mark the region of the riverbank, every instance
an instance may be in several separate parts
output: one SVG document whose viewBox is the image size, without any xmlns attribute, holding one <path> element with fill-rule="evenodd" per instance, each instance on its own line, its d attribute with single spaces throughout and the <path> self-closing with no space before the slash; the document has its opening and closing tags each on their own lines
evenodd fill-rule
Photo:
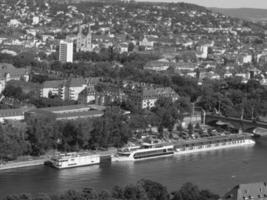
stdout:
<svg viewBox="0 0 267 200">
<path fill-rule="evenodd" d="M 49 160 L 52 155 L 53 154 L 49 154 L 49 155 L 38 157 L 32 158 L 34 157 L 30 157 L 26 159 L 22 160 L 9 161 L 4 163 L 0 163 L 0 171 L 2 170 L 6 170 L 18 168 L 30 167 L 43 165 L 45 162 Z M 114 154 L 118 150 L 115 148 L 109 148 L 108 150 L 104 151 L 91 151 L 93 152 L 91 153 L 98 154 L 101 156 L 106 156 Z"/>
<path fill-rule="evenodd" d="M 208 151 L 224 148 L 228 148 L 236 146 L 240 146 L 247 145 L 247 143 L 235 143 L 223 146 L 216 146 L 208 148 L 195 148 L 192 147 L 196 145 L 199 144 L 203 145 L 205 143 L 213 141 L 211 140 L 216 140 L 225 138 L 227 136 L 216 136 L 218 137 L 208 138 L 204 138 L 196 140 L 190 140 L 177 143 L 173 143 L 172 145 L 179 147 L 184 146 L 188 146 L 188 151 L 180 151 L 176 153 L 178 154 L 193 153 L 197 152 Z M 17 168 L 29 167 L 42 165 L 52 157 L 56 152 L 51 153 L 44 156 L 38 157 L 27 157 L 22 160 L 11 161 L 4 163 L 0 163 L 0 171 L 5 170 Z M 91 151 L 93 155 L 94 154 L 100 155 L 100 157 L 105 157 L 109 156 L 111 157 L 116 154 L 117 150 L 116 148 L 109 148 L 109 149 L 102 151 Z M 231 135 L 226 138 L 231 139 L 236 139 L 246 137 L 250 137 L 249 135 L 245 134 L 243 135 Z M 189 146 L 193 146 L 191 147 L 193 148 L 189 147 Z M 255 143 L 254 141 L 253 144 Z"/>
<path fill-rule="evenodd" d="M 236 148 L 232 148 L 186 155 L 179 155 L 168 158 L 160 158 L 137 162 L 115 162 L 110 165 L 96 165 L 88 167 L 73 168 L 66 170 L 55 170 L 48 167 L 39 166 L 27 168 L 21 168 L 3 171 L 0 172 L 0 199 L 9 194 L 30 193 L 34 194 L 45 193 L 63 193 L 69 189 L 80 190 L 83 188 L 94 188 L 99 191 L 112 189 L 116 185 L 124 185 L 133 184 L 143 178 L 149 179 L 165 184 L 169 191 L 174 191 L 185 182 L 190 182 L 195 183 L 202 188 L 210 188 L 210 190 L 222 195 L 228 190 L 230 185 L 235 185 L 242 182 L 257 182 L 263 180 L 267 180 L 266 166 L 267 166 L 266 152 L 267 148 L 267 138 L 263 138 L 253 146 L 241 146 Z"/>
<path fill-rule="evenodd" d="M 1 164 L 0 165 L 0 171 L 2 170 L 6 170 L 18 168 L 29 167 L 43 165 L 44 163 L 47 159 L 48 158 L 40 158 L 36 159 L 23 161 L 11 161 Z"/>
</svg>

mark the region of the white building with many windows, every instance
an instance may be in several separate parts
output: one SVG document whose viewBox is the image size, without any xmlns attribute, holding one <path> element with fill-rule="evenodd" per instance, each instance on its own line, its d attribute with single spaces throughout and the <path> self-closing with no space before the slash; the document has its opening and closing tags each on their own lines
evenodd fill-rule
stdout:
<svg viewBox="0 0 267 200">
<path fill-rule="evenodd" d="M 57 96 L 61 98 L 63 100 L 72 100 L 77 101 L 79 97 L 79 94 L 87 87 L 86 80 L 82 78 L 72 78 L 68 80 L 62 80 L 48 81 L 44 82 L 42 87 L 40 91 L 40 96 L 44 98 L 49 98 L 53 96 Z"/>
<path fill-rule="evenodd" d="M 72 63 L 73 61 L 73 42 L 64 40 L 60 40 L 59 47 L 59 60 L 60 62 L 64 62 L 64 63 L 68 62 Z"/>
</svg>

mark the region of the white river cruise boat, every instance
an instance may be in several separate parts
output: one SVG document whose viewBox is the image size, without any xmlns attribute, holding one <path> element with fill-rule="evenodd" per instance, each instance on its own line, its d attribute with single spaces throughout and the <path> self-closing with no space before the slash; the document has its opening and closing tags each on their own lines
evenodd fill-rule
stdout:
<svg viewBox="0 0 267 200">
<path fill-rule="evenodd" d="M 250 136 L 246 135 L 231 135 L 227 136 L 221 136 L 206 138 L 204 138 L 196 140 L 183 142 L 175 145 L 175 150 L 176 148 L 175 154 L 182 154 L 199 152 L 213 150 L 221 149 L 226 148 L 242 146 L 250 145 L 254 145 L 256 143 L 255 142 Z"/>
<path fill-rule="evenodd" d="M 220 136 L 205 138 L 175 143 L 174 145 L 168 144 L 148 144 L 146 143 L 141 146 L 128 147 L 118 150 L 118 152 L 114 157 L 113 155 L 112 161 L 133 161 L 147 159 L 176 155 L 189 153 L 193 153 L 228 148 L 241 146 L 245 146 L 254 145 L 255 141 L 251 139 L 251 137 L 247 135 L 229 135 L 225 136 Z"/>
<path fill-rule="evenodd" d="M 59 154 L 51 158 L 50 161 L 51 165 L 56 168 L 61 169 L 77 167 L 83 166 L 100 164 L 100 156 L 96 154 L 92 154 L 88 152 L 74 152 L 72 153 L 65 153 Z"/>
<path fill-rule="evenodd" d="M 132 161 L 148 159 L 156 158 L 161 157 L 169 156 L 174 155 L 174 146 L 172 145 L 160 144 L 156 144 L 144 143 L 140 146 L 130 147 L 119 149 L 116 155 L 112 157 L 112 161 Z"/>
</svg>

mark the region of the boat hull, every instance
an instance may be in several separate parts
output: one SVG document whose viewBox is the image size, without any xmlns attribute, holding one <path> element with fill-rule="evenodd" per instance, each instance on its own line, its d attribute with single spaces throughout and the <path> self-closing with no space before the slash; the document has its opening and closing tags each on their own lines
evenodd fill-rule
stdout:
<svg viewBox="0 0 267 200">
<path fill-rule="evenodd" d="M 76 168 L 81 167 L 86 167 L 101 164 L 99 163 L 95 163 L 93 164 L 85 164 L 73 166 L 59 167 L 56 166 L 52 164 L 51 166 L 54 168 L 59 170 L 64 169 Z"/>
</svg>

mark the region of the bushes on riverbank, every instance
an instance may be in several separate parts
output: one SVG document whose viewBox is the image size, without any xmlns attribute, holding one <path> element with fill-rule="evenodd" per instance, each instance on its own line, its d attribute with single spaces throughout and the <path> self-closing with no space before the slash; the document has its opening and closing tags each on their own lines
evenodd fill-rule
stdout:
<svg viewBox="0 0 267 200">
<path fill-rule="evenodd" d="M 207 190 L 200 190 L 197 186 L 190 183 L 184 184 L 181 188 L 176 191 L 169 193 L 165 187 L 159 183 L 148 180 L 142 180 L 138 181 L 135 185 L 128 185 L 124 187 L 115 186 L 112 190 L 108 191 L 104 190 L 99 192 L 91 188 L 85 188 L 81 191 L 69 190 L 64 193 L 65 194 L 58 195 L 40 194 L 36 196 L 29 194 L 14 195 L 10 195 L 4 198 L 4 200 L 216 200 L 220 197 L 218 195 L 214 194 Z"/>
</svg>

